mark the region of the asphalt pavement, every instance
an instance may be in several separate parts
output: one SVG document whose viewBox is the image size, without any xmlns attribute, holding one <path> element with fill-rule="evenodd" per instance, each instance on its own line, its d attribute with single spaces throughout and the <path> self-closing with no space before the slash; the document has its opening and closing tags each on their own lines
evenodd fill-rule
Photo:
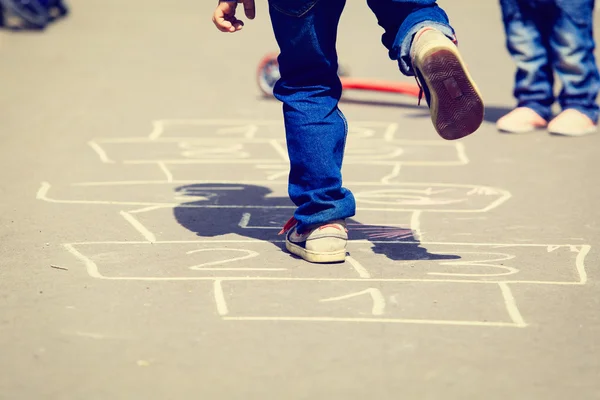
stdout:
<svg viewBox="0 0 600 400">
<path fill-rule="evenodd" d="M 514 66 L 505 49 L 499 7 L 494 1 L 440 0 L 458 34 L 460 48 L 486 100 L 486 121 L 474 135 L 459 141 L 445 142 L 434 132 L 426 106 L 405 95 L 347 91 L 340 106 L 350 123 L 343 182 L 357 196 L 357 214 L 350 222 L 349 260 L 335 265 L 311 265 L 282 251 L 283 236 L 276 234 L 295 209 L 286 195 L 288 166 L 280 102 L 260 95 L 255 70 L 264 55 L 277 51 L 264 1 L 257 4 L 257 17 L 236 35 L 219 33 L 211 23 L 213 3 L 185 0 L 177 3 L 104 0 L 71 3 L 72 14 L 41 32 L 0 31 L 0 233 L 0 399 L 507 399 L 600 399 L 600 217 L 596 174 L 600 169 L 600 134 L 577 138 L 553 137 L 543 131 L 524 135 L 498 134 L 493 123 L 515 105 L 511 94 Z M 400 74 L 381 43 L 381 30 L 365 2 L 348 3 L 339 28 L 339 59 L 352 77 L 415 83 Z"/>
</svg>

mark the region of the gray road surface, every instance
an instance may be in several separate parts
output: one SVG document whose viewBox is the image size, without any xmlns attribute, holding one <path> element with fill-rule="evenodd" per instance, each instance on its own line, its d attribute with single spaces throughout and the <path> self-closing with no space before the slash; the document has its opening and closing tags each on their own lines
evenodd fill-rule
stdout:
<svg viewBox="0 0 600 400">
<path fill-rule="evenodd" d="M 343 178 L 358 200 L 358 213 L 351 223 L 350 260 L 336 266 L 313 266 L 282 252 L 277 230 L 294 211 L 286 196 L 287 164 L 280 103 L 260 97 L 255 81 L 255 67 L 264 54 L 276 50 L 264 2 L 258 2 L 257 17 L 238 35 L 220 34 L 210 23 L 213 2 L 72 1 L 73 15 L 42 33 L 0 33 L 0 167 L 2 257 L 0 264 L 0 399 L 600 399 L 600 335 L 598 171 L 600 135 L 570 140 L 539 133 L 520 136 L 499 135 L 493 122 L 513 106 L 511 87 L 514 68 L 506 52 L 496 1 L 442 0 L 459 34 L 461 49 L 488 103 L 486 122 L 475 135 L 459 142 L 446 142 L 435 136 L 426 108 L 407 96 L 347 93 L 342 106 L 351 126 Z M 399 75 L 380 42 L 380 29 L 364 2 L 350 2 L 340 25 L 339 55 L 353 76 L 412 81 Z"/>
</svg>

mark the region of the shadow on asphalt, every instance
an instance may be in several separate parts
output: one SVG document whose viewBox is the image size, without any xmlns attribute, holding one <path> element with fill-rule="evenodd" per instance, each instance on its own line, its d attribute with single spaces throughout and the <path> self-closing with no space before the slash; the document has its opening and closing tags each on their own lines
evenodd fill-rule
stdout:
<svg viewBox="0 0 600 400">
<path fill-rule="evenodd" d="M 181 186 L 175 189 L 178 197 L 189 197 L 191 201 L 182 204 L 174 208 L 174 217 L 180 225 L 201 237 L 212 237 L 234 233 L 240 236 L 265 241 L 284 240 L 284 236 L 277 233 L 293 213 L 294 205 L 287 197 L 270 197 L 271 190 L 266 187 L 253 185 L 216 183 L 214 184 L 196 184 Z M 393 260 L 441 260 L 460 259 L 458 255 L 430 254 L 415 238 L 412 229 L 396 226 L 370 225 L 363 224 L 354 219 L 348 219 L 349 240 L 371 241 L 373 253 L 384 255 Z M 272 243 L 283 250 L 283 243 Z"/>
</svg>

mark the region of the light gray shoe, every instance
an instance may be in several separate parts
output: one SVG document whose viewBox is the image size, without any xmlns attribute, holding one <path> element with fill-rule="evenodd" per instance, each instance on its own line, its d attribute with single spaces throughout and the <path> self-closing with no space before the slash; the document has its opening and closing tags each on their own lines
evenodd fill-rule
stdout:
<svg viewBox="0 0 600 400">
<path fill-rule="evenodd" d="M 348 238 L 346 224 L 344 220 L 338 220 L 327 222 L 313 228 L 306 232 L 302 233 L 297 233 L 297 222 L 293 217 L 284 227 L 280 233 L 286 233 L 286 249 L 291 253 L 298 256 L 307 261 L 314 263 L 327 263 L 344 262 L 346 257 L 346 246 Z"/>
<path fill-rule="evenodd" d="M 548 130 L 550 134 L 564 136 L 582 136 L 592 134 L 597 132 L 597 126 L 589 117 L 577 110 L 573 109 L 565 109 L 548 124 Z"/>
</svg>

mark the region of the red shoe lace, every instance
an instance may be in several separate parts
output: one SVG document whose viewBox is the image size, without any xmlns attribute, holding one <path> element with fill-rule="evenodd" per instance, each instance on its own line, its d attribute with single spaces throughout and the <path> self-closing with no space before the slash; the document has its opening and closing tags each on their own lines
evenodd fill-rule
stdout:
<svg viewBox="0 0 600 400">
<path fill-rule="evenodd" d="M 296 225 L 298 221 L 293 217 L 286 222 L 281 230 L 278 234 L 279 235 L 286 233 Z"/>
</svg>

